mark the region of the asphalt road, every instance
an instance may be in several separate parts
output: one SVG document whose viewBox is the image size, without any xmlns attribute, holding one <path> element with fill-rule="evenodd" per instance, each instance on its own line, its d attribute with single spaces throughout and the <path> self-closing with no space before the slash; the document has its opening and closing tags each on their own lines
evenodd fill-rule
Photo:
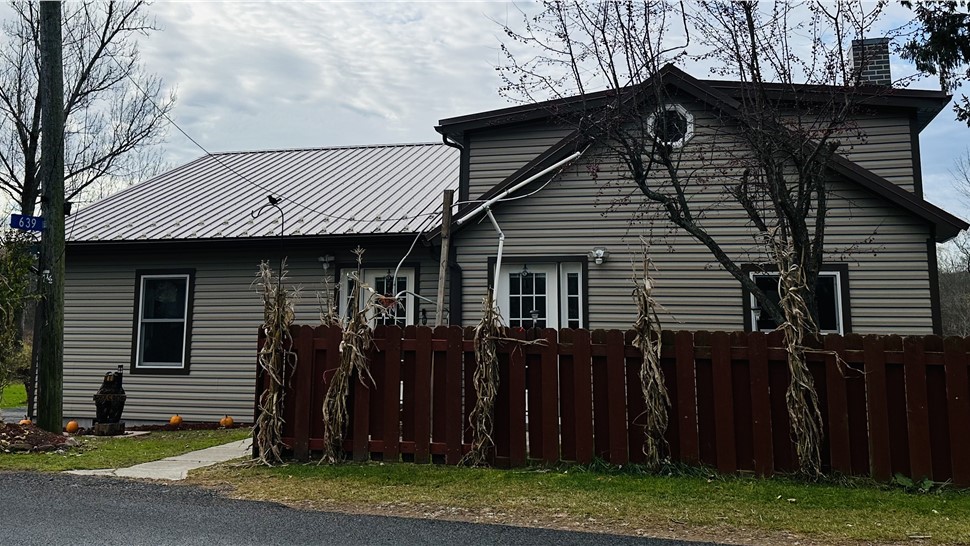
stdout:
<svg viewBox="0 0 970 546">
<path fill-rule="evenodd" d="M 278 504 L 227 499 L 212 491 L 186 485 L 167 485 L 114 479 L 56 474 L 0 472 L 0 543 L 15 545 L 74 545 L 85 544 L 112 545 L 206 545 L 403 544 L 458 544 L 465 546 L 480 544 L 532 545 L 537 544 L 695 546 L 699 543 L 492 525 L 307 511 L 292 509 Z"/>
</svg>

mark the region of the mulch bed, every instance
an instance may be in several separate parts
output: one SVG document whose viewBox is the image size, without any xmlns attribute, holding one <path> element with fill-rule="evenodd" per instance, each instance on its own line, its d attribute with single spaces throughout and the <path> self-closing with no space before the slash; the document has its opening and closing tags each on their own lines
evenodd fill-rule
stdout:
<svg viewBox="0 0 970 546">
<path fill-rule="evenodd" d="M 52 451 L 69 447 L 75 443 L 72 439 L 61 434 L 51 433 L 41 429 L 34 425 L 23 425 L 11 423 L 0 423 L 0 452 L 33 452 Z"/>
</svg>

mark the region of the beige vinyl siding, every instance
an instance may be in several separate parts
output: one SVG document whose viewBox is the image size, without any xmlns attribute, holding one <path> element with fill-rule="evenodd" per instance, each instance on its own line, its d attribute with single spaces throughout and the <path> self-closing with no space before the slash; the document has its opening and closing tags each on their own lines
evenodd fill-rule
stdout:
<svg viewBox="0 0 970 546">
<path fill-rule="evenodd" d="M 614 165 L 598 164 L 598 180 L 591 180 L 587 166 L 581 163 L 528 199 L 498 204 L 493 210 L 505 234 L 505 257 L 525 257 L 539 264 L 545 256 L 573 256 L 583 259 L 594 246 L 606 246 L 611 256 L 603 265 L 589 263 L 588 300 L 590 327 L 597 328 L 628 328 L 636 311 L 631 297 L 633 264 L 639 264 L 640 235 L 651 241 L 650 256 L 657 268 L 655 297 L 666 310 L 662 315 L 665 327 L 673 329 L 743 330 L 741 285 L 715 261 L 709 250 L 689 236 L 673 228 L 652 209 L 633 225 L 630 219 L 643 212 L 638 207 L 643 201 L 632 183 L 617 179 Z M 915 334 L 932 332 L 927 248 L 928 228 L 925 222 L 848 180 L 834 179 L 831 183 L 825 261 L 848 264 L 852 328 L 853 332 Z M 741 159 L 738 142 L 719 120 L 694 103 L 684 102 L 695 116 L 695 136 L 685 149 L 683 170 L 695 176 L 691 202 L 695 213 L 703 211 L 703 225 L 737 263 L 765 262 L 763 249 L 740 206 L 726 198 L 719 168 L 732 168 L 728 155 Z M 481 317 L 481 301 L 487 284 L 487 260 L 497 252 L 497 236 L 489 223 L 472 223 L 456 234 L 456 256 L 463 270 L 463 323 L 472 325 Z M 699 155 L 717 158 L 717 168 L 712 169 L 710 159 L 698 160 Z"/>
<path fill-rule="evenodd" d="M 852 129 L 840 138 L 842 145 L 838 150 L 842 155 L 863 167 L 909 191 L 915 190 L 910 118 L 901 114 L 879 113 L 853 120 Z"/>
<path fill-rule="evenodd" d="M 550 127 L 544 122 L 534 122 L 513 127 L 504 127 L 499 129 L 476 131 L 471 138 L 469 150 L 470 173 L 469 198 L 476 199 L 565 137 L 571 131 L 567 128 Z"/>
<path fill-rule="evenodd" d="M 268 257 L 276 268 L 279 246 L 225 249 L 216 244 L 159 244 L 153 251 L 133 251 L 119 245 L 103 250 L 69 250 L 65 288 L 65 335 L 64 414 L 66 418 L 94 418 L 92 396 L 100 385 L 104 373 L 122 365 L 125 372 L 124 387 L 128 396 L 123 418 L 129 421 L 165 421 L 175 412 L 190 421 L 214 421 L 228 413 L 243 423 L 253 419 L 257 332 L 262 319 L 262 305 L 253 282 L 259 261 Z M 130 374 L 134 311 L 135 271 L 141 269 L 175 269 L 192 268 L 196 269 L 189 375 Z M 288 285 L 300 287 L 296 323 L 319 325 L 319 310 L 316 293 L 323 290 L 323 270 L 317 256 L 336 254 L 338 265 L 352 266 L 351 245 L 337 249 L 288 250 Z M 413 254 L 408 263 L 419 264 L 420 294 L 434 298 L 437 280 L 437 264 L 426 252 Z M 369 248 L 364 258 L 366 265 L 392 268 L 408 248 L 392 249 L 361 243 Z M 420 308 L 428 308 L 429 323 L 434 320 L 434 306 L 419 303 L 415 320 L 420 321 Z"/>
</svg>

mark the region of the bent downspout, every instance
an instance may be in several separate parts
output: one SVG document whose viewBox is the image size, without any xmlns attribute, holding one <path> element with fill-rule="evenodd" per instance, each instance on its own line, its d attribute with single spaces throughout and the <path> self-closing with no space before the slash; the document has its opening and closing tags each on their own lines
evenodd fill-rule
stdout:
<svg viewBox="0 0 970 546">
<path fill-rule="evenodd" d="M 486 207 L 485 211 L 488 217 L 491 221 L 498 235 L 498 247 L 495 268 L 492 285 L 490 288 L 494 290 L 497 285 L 501 268 L 505 235 L 493 214 L 490 207 Z"/>
</svg>

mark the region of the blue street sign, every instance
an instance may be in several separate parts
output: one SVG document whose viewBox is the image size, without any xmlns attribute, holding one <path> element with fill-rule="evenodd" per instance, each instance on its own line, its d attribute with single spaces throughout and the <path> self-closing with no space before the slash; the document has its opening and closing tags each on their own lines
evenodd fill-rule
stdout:
<svg viewBox="0 0 970 546">
<path fill-rule="evenodd" d="M 44 219 L 41 217 L 14 214 L 11 216 L 10 227 L 23 231 L 32 231 L 41 232 L 44 228 Z"/>
</svg>

